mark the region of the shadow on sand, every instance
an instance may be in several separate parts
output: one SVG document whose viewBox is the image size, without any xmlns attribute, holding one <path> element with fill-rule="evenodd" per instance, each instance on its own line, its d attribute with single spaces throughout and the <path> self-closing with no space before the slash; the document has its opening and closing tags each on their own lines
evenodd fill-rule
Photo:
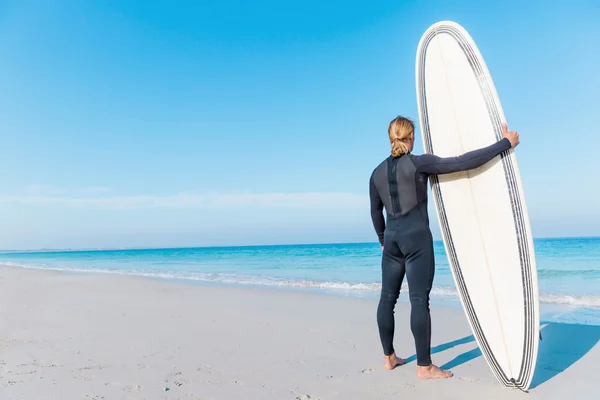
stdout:
<svg viewBox="0 0 600 400">
<path fill-rule="evenodd" d="M 558 375 L 570 367 L 583 357 L 597 344 L 600 339 L 600 326 L 594 325 L 583 325 L 560 323 L 542 323 L 542 327 L 541 331 L 543 340 L 539 343 L 538 358 L 536 368 L 532 382 L 531 388 L 534 388 L 544 383 Z"/>
<path fill-rule="evenodd" d="M 531 386 L 532 389 L 552 379 L 573 365 L 595 347 L 600 339 L 600 326 L 594 325 L 584 325 L 549 322 L 551 323 L 542 323 L 541 330 L 543 340 L 539 342 L 538 358 Z M 468 362 L 482 355 L 481 350 L 477 347 L 456 357 L 440 367 L 444 369 L 451 369 Z M 464 338 L 444 344 L 432 348 L 432 354 L 447 350 L 458 345 L 475 341 L 473 335 Z M 415 361 L 414 355 L 407 359 L 407 362 Z"/>
<path fill-rule="evenodd" d="M 443 369 L 450 370 L 458 366 L 466 363 L 482 355 L 479 347 L 475 348 L 458 356 L 446 363 L 439 368 Z"/>
<path fill-rule="evenodd" d="M 436 346 L 431 348 L 431 354 L 433 354 L 448 350 L 456 346 L 457 346 L 475 341 L 474 337 L 475 336 L 472 335 L 450 342 Z M 406 359 L 406 364 L 411 362 L 416 361 L 416 355 L 413 355 Z"/>
</svg>

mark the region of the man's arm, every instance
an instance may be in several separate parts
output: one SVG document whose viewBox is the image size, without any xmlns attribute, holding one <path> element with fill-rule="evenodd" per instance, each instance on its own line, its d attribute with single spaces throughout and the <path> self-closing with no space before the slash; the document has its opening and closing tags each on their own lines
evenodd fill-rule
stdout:
<svg viewBox="0 0 600 400">
<path fill-rule="evenodd" d="M 380 244 L 383 246 L 384 238 L 385 224 L 385 220 L 383 214 L 383 203 L 375 186 L 373 176 L 371 176 L 369 186 L 371 217 L 375 231 L 376 231 Z"/>
<path fill-rule="evenodd" d="M 443 158 L 430 154 L 425 154 L 415 157 L 417 162 L 417 171 L 429 174 L 445 174 L 468 170 L 480 167 L 501 153 L 511 148 L 511 143 L 507 137 L 489 146 L 468 152 L 462 155 L 455 157 L 447 157 Z"/>
</svg>

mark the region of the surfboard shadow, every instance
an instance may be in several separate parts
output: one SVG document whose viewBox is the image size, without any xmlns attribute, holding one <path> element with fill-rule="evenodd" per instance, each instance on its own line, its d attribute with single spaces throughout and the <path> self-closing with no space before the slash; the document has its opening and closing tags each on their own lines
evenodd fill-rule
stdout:
<svg viewBox="0 0 600 400">
<path fill-rule="evenodd" d="M 594 348 L 600 339 L 600 326 L 594 325 L 584 325 L 560 323 L 542 323 L 542 340 L 539 344 L 538 357 L 536 368 L 532 381 L 531 388 L 534 388 L 552 379 L 570 367 L 583 357 Z"/>
<path fill-rule="evenodd" d="M 600 342 L 600 326 L 594 325 L 583 325 L 562 323 L 544 322 L 541 327 L 542 339 L 539 344 L 538 357 L 530 389 L 534 389 L 563 372 L 582 358 Z M 482 355 L 481 350 L 477 347 L 458 356 L 440 367 L 444 369 L 451 369 L 468 362 Z M 474 341 L 473 335 L 459 340 L 438 346 L 432 352 L 441 352 L 457 345 Z"/>
<path fill-rule="evenodd" d="M 443 344 L 435 346 L 431 348 L 431 354 L 438 353 L 466 343 L 474 342 L 475 340 L 473 335 L 470 335 L 463 338 L 459 339 Z M 405 360 L 407 364 L 411 362 L 416 361 L 416 353 Z"/>
</svg>

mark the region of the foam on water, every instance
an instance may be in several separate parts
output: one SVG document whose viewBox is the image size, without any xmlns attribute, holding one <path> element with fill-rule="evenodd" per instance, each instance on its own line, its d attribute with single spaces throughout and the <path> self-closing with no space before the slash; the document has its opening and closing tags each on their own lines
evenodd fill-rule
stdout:
<svg viewBox="0 0 600 400">
<path fill-rule="evenodd" d="M 283 287 L 309 289 L 323 289 L 344 292 L 368 292 L 375 293 L 381 291 L 381 284 L 377 283 L 348 282 L 340 281 L 320 281 L 304 279 L 292 279 L 260 276 L 217 273 L 171 272 L 146 271 L 134 270 L 90 268 L 80 268 L 32 265 L 10 262 L 0 262 L 0 266 L 5 266 L 79 273 L 96 273 L 140 276 L 173 280 L 181 280 L 216 283 L 243 285 L 258 285 L 274 287 Z M 600 296 L 584 295 L 573 295 L 541 292 L 539 302 L 548 304 L 573 306 L 600 309 Z M 431 293 L 432 297 L 451 297 L 458 298 L 458 293 L 454 287 L 446 286 L 434 286 Z M 404 283 L 402 290 L 408 292 L 408 286 Z"/>
</svg>

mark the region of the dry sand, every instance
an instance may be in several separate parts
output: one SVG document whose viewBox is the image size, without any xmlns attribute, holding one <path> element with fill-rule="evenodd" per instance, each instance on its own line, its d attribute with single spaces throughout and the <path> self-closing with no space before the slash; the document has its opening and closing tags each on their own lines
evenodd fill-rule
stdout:
<svg viewBox="0 0 600 400">
<path fill-rule="evenodd" d="M 385 370 L 375 320 L 376 301 L 279 290 L 204 286 L 117 275 L 89 275 L 0 267 L 0 400 L 54 400 L 184 399 L 188 400 L 231 399 L 437 399 L 574 399 L 594 398 L 598 393 L 596 382 L 600 357 L 598 342 L 600 327 L 557 324 L 546 325 L 533 387 L 529 394 L 502 387 L 495 379 L 478 349 L 461 310 L 437 308 L 432 310 L 434 362 L 451 368 L 456 376 L 444 381 L 419 381 L 415 375 L 414 346 L 408 323 L 408 306 L 400 303 L 396 311 L 397 330 L 395 343 L 399 356 L 410 357 L 408 364 L 391 371 Z"/>
</svg>

